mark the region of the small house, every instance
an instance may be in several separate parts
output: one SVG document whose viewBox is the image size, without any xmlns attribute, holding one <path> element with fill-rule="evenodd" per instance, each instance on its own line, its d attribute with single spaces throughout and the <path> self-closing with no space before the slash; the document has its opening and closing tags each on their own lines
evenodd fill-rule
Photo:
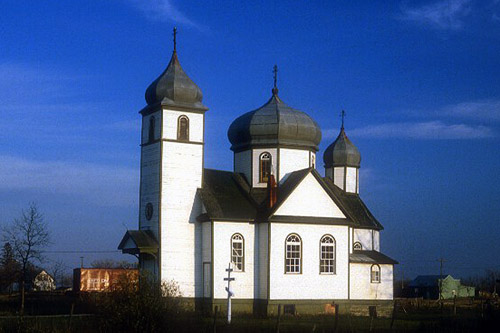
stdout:
<svg viewBox="0 0 500 333">
<path fill-rule="evenodd" d="M 462 285 L 460 279 L 456 279 L 449 275 L 420 275 L 408 285 L 410 297 L 422 297 L 425 299 L 439 299 L 440 289 L 441 291 L 441 299 L 451 299 L 455 297 L 471 297 L 475 296 L 475 288 L 473 287 Z"/>
<path fill-rule="evenodd" d="M 32 286 L 34 291 L 52 291 L 56 289 L 56 286 L 54 278 L 48 273 L 44 270 L 43 269 L 37 273 L 34 278 Z"/>
</svg>

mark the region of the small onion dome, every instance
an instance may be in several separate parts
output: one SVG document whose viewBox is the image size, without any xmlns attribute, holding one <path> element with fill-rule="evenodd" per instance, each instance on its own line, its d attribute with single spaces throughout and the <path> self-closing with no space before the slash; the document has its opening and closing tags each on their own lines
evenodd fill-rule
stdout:
<svg viewBox="0 0 500 333">
<path fill-rule="evenodd" d="M 255 147 L 284 146 L 306 149 L 317 151 L 321 138 L 321 130 L 315 121 L 305 113 L 290 107 L 283 102 L 277 95 L 277 88 L 273 88 L 273 95 L 265 105 L 253 111 L 247 112 L 233 121 L 228 130 L 228 138 L 232 145 L 230 150 L 237 151 L 244 150 Z"/>
<path fill-rule="evenodd" d="M 325 168 L 340 166 L 346 166 L 360 168 L 360 163 L 361 157 L 359 152 L 355 145 L 350 141 L 346 135 L 343 126 L 337 138 L 325 151 L 323 156 Z"/>
<path fill-rule="evenodd" d="M 182 68 L 178 59 L 176 50 L 174 50 L 172 57 L 165 71 L 154 81 L 150 85 L 147 89 L 145 94 L 145 98 L 148 105 L 159 103 L 175 106 L 207 110 L 207 109 L 202 103 L 203 96 L 200 89 L 186 74 Z"/>
</svg>

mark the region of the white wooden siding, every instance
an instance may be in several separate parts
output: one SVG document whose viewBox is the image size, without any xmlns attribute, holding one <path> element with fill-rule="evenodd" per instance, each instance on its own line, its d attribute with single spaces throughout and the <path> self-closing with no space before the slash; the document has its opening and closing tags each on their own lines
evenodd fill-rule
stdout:
<svg viewBox="0 0 500 333">
<path fill-rule="evenodd" d="M 362 250 L 373 250 L 372 235 L 372 230 L 370 229 L 354 229 L 354 242 L 360 242 L 362 246 Z"/>
<path fill-rule="evenodd" d="M 352 300 L 389 300 L 393 299 L 393 265 L 379 265 L 381 269 L 380 275 L 381 279 L 381 283 L 371 283 L 371 264 L 356 264 L 352 263 L 350 266 L 350 272 L 351 278 L 350 287 L 351 285 L 350 296 Z"/>
<path fill-rule="evenodd" d="M 254 250 L 254 242 L 256 238 L 255 229 L 255 224 L 232 222 L 214 222 L 214 279 L 214 298 L 226 298 L 228 293 L 224 290 L 228 282 L 223 280 L 227 275 L 226 269 L 231 259 L 231 237 L 236 233 L 241 234 L 244 238 L 244 272 L 232 272 L 232 276 L 236 279 L 231 284 L 234 294 L 234 298 L 241 299 L 254 299 L 254 288 L 255 282 L 254 267 L 255 263 L 258 258 Z"/>
<path fill-rule="evenodd" d="M 346 177 L 346 192 L 355 193 L 356 193 L 357 186 L 356 183 L 357 176 L 357 172 L 356 168 L 351 167 L 347 167 L 346 170 L 347 170 Z"/>
<path fill-rule="evenodd" d="M 189 119 L 189 141 L 194 142 L 203 142 L 203 130 L 204 114 L 200 113 L 195 113 L 164 109 L 163 132 L 163 139 L 177 140 L 177 136 L 178 118 L 183 115 Z"/>
<path fill-rule="evenodd" d="M 344 176 L 345 168 L 343 167 L 335 167 L 334 170 L 334 184 L 338 186 L 339 188 L 344 189 Z"/>
<path fill-rule="evenodd" d="M 271 271 L 270 284 L 270 298 L 275 300 L 298 299 L 347 299 L 348 281 L 348 226 L 289 224 L 271 224 L 271 258 L 270 267 Z M 285 274 L 285 239 L 291 233 L 297 233 L 302 238 L 302 274 Z M 320 274 L 319 249 L 321 237 L 326 234 L 332 235 L 336 242 L 336 274 Z"/>
<path fill-rule="evenodd" d="M 139 215 L 139 229 L 144 230 L 151 230 L 159 240 L 158 234 L 159 190 L 160 155 L 160 142 L 141 147 L 141 177 Z M 147 203 L 151 203 L 153 206 L 153 214 L 151 219 L 147 220 L 145 213 L 145 207 Z"/>
<path fill-rule="evenodd" d="M 310 153 L 308 150 L 290 149 L 281 148 L 279 151 L 279 180 L 283 179 L 288 173 L 310 167 Z"/>
<path fill-rule="evenodd" d="M 308 174 L 278 209 L 275 214 L 276 215 L 306 216 L 327 217 L 345 218 L 345 216 L 331 198 L 325 191 L 312 174 Z"/>
<path fill-rule="evenodd" d="M 258 298 L 263 299 L 267 299 L 268 281 L 268 242 L 268 223 L 261 223 L 257 224 L 258 236 L 258 241 L 256 242 L 258 250 L 258 263 L 255 264 L 256 270 L 256 274 L 258 274 L 258 280 L 259 282 L 257 288 L 258 292 L 256 294 Z"/>
<path fill-rule="evenodd" d="M 374 250 L 380 252 L 380 232 L 375 230 L 373 231 L 374 243 Z"/>
<path fill-rule="evenodd" d="M 267 183 L 259 183 L 259 168 L 260 156 L 263 152 L 267 152 L 271 154 L 272 158 L 272 173 L 277 176 L 276 170 L 277 172 L 277 150 L 278 149 L 274 148 L 264 149 L 253 149 L 253 160 L 252 165 L 253 169 L 252 186 L 262 188 L 267 187 Z"/>
<path fill-rule="evenodd" d="M 202 285 L 201 238 L 201 225 L 196 221 L 196 217 L 201 213 L 201 202 L 196 196 L 197 188 L 201 187 L 202 167 L 202 156 L 203 146 L 194 144 L 174 142 L 163 142 L 162 190 L 161 233 L 161 259 L 161 275 L 163 280 L 174 280 L 178 282 L 182 293 L 184 297 L 190 297 L 201 296 L 203 291 Z"/>
<path fill-rule="evenodd" d="M 154 136 L 155 140 L 160 138 L 161 124 L 161 117 L 160 119 L 161 114 L 160 111 L 151 114 L 143 117 L 142 120 L 141 143 L 144 144 L 148 142 L 149 142 L 149 131 L 150 119 L 151 117 L 155 117 L 155 125 Z"/>
</svg>

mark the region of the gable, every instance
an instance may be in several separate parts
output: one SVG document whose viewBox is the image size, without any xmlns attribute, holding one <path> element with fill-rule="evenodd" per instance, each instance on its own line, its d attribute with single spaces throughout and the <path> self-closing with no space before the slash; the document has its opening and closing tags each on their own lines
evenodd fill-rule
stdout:
<svg viewBox="0 0 500 333">
<path fill-rule="evenodd" d="M 309 216 L 335 218 L 346 218 L 342 212 L 322 186 L 321 186 L 313 175 L 310 172 L 295 188 L 292 192 L 275 212 L 274 215 L 299 216 Z"/>
</svg>

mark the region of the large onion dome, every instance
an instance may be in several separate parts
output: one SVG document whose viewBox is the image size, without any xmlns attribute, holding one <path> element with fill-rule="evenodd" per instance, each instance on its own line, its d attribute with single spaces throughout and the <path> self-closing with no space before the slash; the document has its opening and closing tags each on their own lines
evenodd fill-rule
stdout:
<svg viewBox="0 0 500 333">
<path fill-rule="evenodd" d="M 176 50 L 174 49 L 171 60 L 163 73 L 154 81 L 150 85 L 147 89 L 145 94 L 145 98 L 148 105 L 156 104 L 161 102 L 163 104 L 181 107 L 200 109 L 206 110 L 207 109 L 202 103 L 203 96 L 200 89 L 187 75 L 182 68 L 178 59 Z"/>
<path fill-rule="evenodd" d="M 228 138 L 232 145 L 230 150 L 239 151 L 257 147 L 261 147 L 278 146 L 299 148 L 317 151 L 321 138 L 321 130 L 315 121 L 304 112 L 291 108 L 278 97 L 278 90 L 275 85 L 272 96 L 262 107 L 244 114 L 233 121 L 228 130 Z"/>
<path fill-rule="evenodd" d="M 359 168 L 360 166 L 361 157 L 359 152 L 355 145 L 349 140 L 345 133 L 343 125 L 339 134 L 337 138 L 325 151 L 323 156 L 325 168 L 340 166 L 346 166 Z"/>
</svg>

